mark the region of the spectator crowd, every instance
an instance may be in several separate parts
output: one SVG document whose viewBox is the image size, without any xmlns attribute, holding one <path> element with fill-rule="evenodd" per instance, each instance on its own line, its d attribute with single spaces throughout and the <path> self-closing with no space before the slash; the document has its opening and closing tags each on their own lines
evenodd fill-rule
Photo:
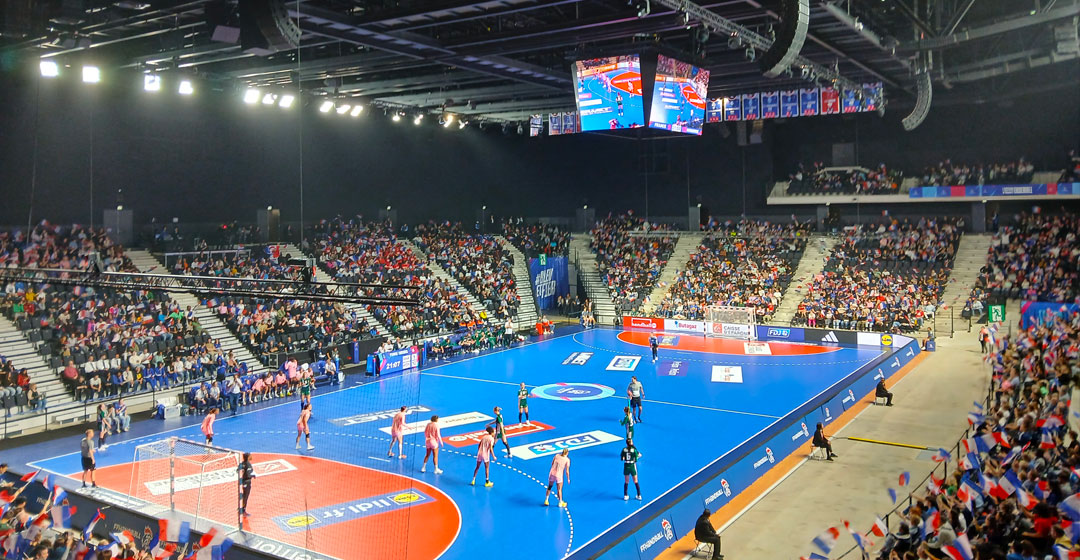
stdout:
<svg viewBox="0 0 1080 560">
<path fill-rule="evenodd" d="M 551 256 L 566 255 L 568 251 L 571 236 L 568 230 L 555 225 L 536 223 L 528 223 L 521 217 L 504 220 L 502 224 L 502 232 L 504 237 L 528 258 L 541 253 Z"/>
<path fill-rule="evenodd" d="M 729 222 L 709 225 L 714 232 L 708 236 L 679 273 L 663 299 L 653 312 L 659 316 L 681 319 L 700 320 L 707 317 L 707 308 L 714 305 L 754 307 L 759 321 L 767 320 L 773 314 L 805 248 L 809 229 L 808 224 L 782 224 L 744 219 L 738 222 Z"/>
<path fill-rule="evenodd" d="M 639 308 L 650 294 L 677 241 L 677 236 L 670 234 L 672 228 L 667 225 L 651 224 L 635 216 L 632 211 L 621 215 L 609 215 L 598 222 L 592 231 L 591 247 L 596 254 L 599 273 L 606 285 L 618 312 L 623 315 Z"/>
<path fill-rule="evenodd" d="M 922 174 L 921 185 L 928 186 L 950 186 L 996 184 L 1030 183 L 1034 175 L 1034 166 L 1022 157 L 1014 161 L 1002 162 L 996 162 L 988 164 L 959 164 L 947 159 L 928 167 Z"/>
<path fill-rule="evenodd" d="M 886 331 L 912 331 L 921 329 L 924 323 L 935 315 L 947 282 L 963 227 L 963 220 L 921 218 L 917 222 L 892 220 L 876 225 L 860 225 L 847 228 L 842 239 L 829 254 L 822 273 L 808 282 L 808 291 L 793 317 L 793 324 L 815 327 Z"/>
<path fill-rule="evenodd" d="M 516 315 L 520 302 L 513 274 L 513 257 L 493 236 L 467 233 L 460 223 L 444 222 L 429 222 L 416 227 L 415 243 L 433 260 L 478 298 L 492 317 L 501 321 Z"/>
<path fill-rule="evenodd" d="M 828 169 L 823 162 L 816 162 L 811 165 L 799 164 L 797 170 L 789 176 L 789 185 L 787 191 L 788 195 L 813 194 L 862 194 L 867 195 L 890 194 L 898 194 L 903 178 L 903 173 L 888 169 L 883 162 L 871 170 L 855 169 Z"/>
</svg>

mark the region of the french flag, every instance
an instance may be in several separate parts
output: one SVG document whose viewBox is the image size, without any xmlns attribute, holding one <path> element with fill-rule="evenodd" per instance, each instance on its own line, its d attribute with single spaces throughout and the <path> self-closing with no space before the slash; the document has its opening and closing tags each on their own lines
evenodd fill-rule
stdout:
<svg viewBox="0 0 1080 560">
<path fill-rule="evenodd" d="M 921 536 L 923 540 L 926 540 L 928 534 L 935 534 L 938 532 L 940 525 L 940 514 L 936 508 L 932 508 L 924 519 L 924 523 L 920 527 Z"/>
<path fill-rule="evenodd" d="M 869 532 L 869 533 L 874 535 L 878 537 L 884 537 L 888 533 L 888 529 L 884 521 L 879 517 L 875 517 L 874 523 Z"/>
<path fill-rule="evenodd" d="M 812 543 L 814 547 L 821 551 L 826 556 L 830 554 L 838 539 L 840 534 L 839 530 L 835 527 L 830 527 L 813 539 Z"/>
<path fill-rule="evenodd" d="M 967 416 L 968 421 L 970 426 L 975 426 L 983 424 L 985 421 L 985 416 L 981 414 L 974 412 L 969 412 Z"/>
<path fill-rule="evenodd" d="M 1039 480 L 1033 490 L 1033 493 L 1036 498 L 1040 500 L 1045 500 L 1049 495 L 1050 490 L 1048 484 L 1046 480 Z"/>
<path fill-rule="evenodd" d="M 1080 494 L 1073 494 L 1058 504 L 1058 508 L 1071 520 L 1075 522 L 1080 520 Z"/>
<path fill-rule="evenodd" d="M 1054 545 L 1054 551 L 1055 555 L 1058 560 L 1073 560 L 1080 559 L 1080 552 L 1069 550 L 1061 545 Z"/>
<path fill-rule="evenodd" d="M 1050 431 L 1044 428 L 1041 433 L 1039 449 L 1052 449 L 1056 447 L 1056 444 L 1052 435 Z"/>
<path fill-rule="evenodd" d="M 1023 448 L 1012 448 L 1002 460 L 1002 466 L 1007 466 L 1018 456 L 1022 453 L 1028 448 L 1030 444 L 1026 444 Z"/>
<path fill-rule="evenodd" d="M 800 560 L 828 560 L 827 556 L 823 556 L 813 552 L 811 552 L 809 556 L 800 557 Z"/>
<path fill-rule="evenodd" d="M 1018 503 L 1026 509 L 1030 510 L 1034 507 L 1037 502 L 1033 497 L 1022 488 L 1018 487 L 1016 490 L 1016 495 Z"/>
<path fill-rule="evenodd" d="M 135 542 L 135 539 L 132 533 L 128 531 L 121 531 L 123 532 L 113 533 L 111 535 L 115 541 L 126 547 L 127 545 Z"/>
<path fill-rule="evenodd" d="M 965 453 L 971 453 L 980 451 L 977 443 L 975 438 L 967 438 L 962 440 L 961 441 Z"/>
<path fill-rule="evenodd" d="M 974 488 L 965 480 L 962 483 L 956 494 L 956 498 L 963 503 L 968 510 L 971 510 L 975 494 L 978 491 Z"/>
<path fill-rule="evenodd" d="M 91 538 L 93 529 L 97 523 L 101 520 L 105 519 L 105 515 L 101 511 L 101 510 L 97 508 L 95 517 L 89 522 L 83 532 L 83 540 L 88 542 Z"/>
<path fill-rule="evenodd" d="M 893 504 L 895 504 L 897 500 L 897 495 L 896 490 L 892 488 L 887 488 L 887 492 Z"/>
<path fill-rule="evenodd" d="M 951 545 L 942 547 L 942 551 L 946 553 L 952 560 L 973 560 L 973 552 L 968 538 L 966 534 L 959 534 Z"/>
<path fill-rule="evenodd" d="M 951 459 L 951 455 L 948 451 L 943 448 L 939 448 L 939 450 L 933 455 L 931 459 L 935 462 L 942 463 L 940 462 L 945 462 Z"/>
<path fill-rule="evenodd" d="M 64 529 L 71 529 L 71 516 L 78 511 L 76 507 L 72 506 L 56 505 L 51 508 L 51 512 L 52 522 L 55 527 L 61 527 Z"/>
<path fill-rule="evenodd" d="M 170 521 L 163 519 L 159 521 L 159 533 L 164 541 L 179 543 L 187 543 L 190 538 L 190 524 L 187 522 Z"/>
<path fill-rule="evenodd" d="M 962 470 L 972 470 L 979 469 L 980 465 L 977 453 L 972 452 L 968 454 L 961 458 L 959 465 Z"/>
<path fill-rule="evenodd" d="M 899 486 L 903 487 L 910 483 L 910 473 L 906 471 L 900 474 L 899 479 Z"/>
<path fill-rule="evenodd" d="M 25 482 L 29 482 L 35 478 L 40 471 L 34 471 L 26 474 L 21 477 L 20 476 L 20 481 Z"/>
<path fill-rule="evenodd" d="M 53 501 L 54 505 L 59 505 L 63 503 L 67 498 L 67 493 L 64 489 L 59 486 L 54 486 L 54 497 Z"/>
</svg>

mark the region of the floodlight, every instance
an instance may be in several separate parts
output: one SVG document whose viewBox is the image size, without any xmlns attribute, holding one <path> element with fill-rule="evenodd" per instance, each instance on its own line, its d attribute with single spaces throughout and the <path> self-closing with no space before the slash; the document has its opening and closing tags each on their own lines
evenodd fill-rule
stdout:
<svg viewBox="0 0 1080 560">
<path fill-rule="evenodd" d="M 465 128 L 467 124 L 467 121 L 463 120 L 459 120 L 459 122 L 458 124 L 459 130 Z"/>
<path fill-rule="evenodd" d="M 84 83 L 96 83 L 100 82 L 100 69 L 95 66 L 83 66 L 82 71 L 82 79 Z"/>
<path fill-rule="evenodd" d="M 274 104 L 277 100 L 278 96 L 272 93 L 266 93 L 262 98 L 262 104 L 266 105 L 270 105 Z"/>
<path fill-rule="evenodd" d="M 190 95 L 194 93 L 193 83 L 189 80 L 182 80 L 178 87 L 178 93 L 181 95 Z"/>
<path fill-rule="evenodd" d="M 250 88 L 245 93 L 243 99 L 245 103 L 250 105 L 257 103 L 260 97 L 260 93 L 258 89 Z"/>
<path fill-rule="evenodd" d="M 342 104 L 336 108 L 336 112 L 340 115 L 342 115 L 346 113 L 350 110 L 351 106 L 352 105 L 346 104 Z"/>
<path fill-rule="evenodd" d="M 399 122 L 401 118 L 401 114 L 399 112 L 395 112 L 392 116 L 392 120 L 395 122 Z"/>
<path fill-rule="evenodd" d="M 358 104 L 353 107 L 350 113 L 351 117 L 357 117 L 362 113 L 364 108 L 363 106 Z"/>
<path fill-rule="evenodd" d="M 423 115 L 424 114 L 417 114 L 414 118 L 413 122 L 415 123 L 413 124 L 418 126 L 422 123 Z"/>
<path fill-rule="evenodd" d="M 279 107 L 287 109 L 291 107 L 295 99 L 295 96 L 290 94 L 286 94 L 281 97 L 279 103 Z"/>
<path fill-rule="evenodd" d="M 160 91 L 161 87 L 161 77 L 156 74 L 146 74 L 144 77 L 144 90 L 148 92 L 155 92 Z"/>
<path fill-rule="evenodd" d="M 325 101 L 320 105 L 319 112 L 326 113 L 333 109 L 334 105 L 333 101 Z"/>
<path fill-rule="evenodd" d="M 50 60 L 42 60 L 39 65 L 41 76 L 50 78 L 59 76 L 59 68 L 57 62 Z"/>
</svg>

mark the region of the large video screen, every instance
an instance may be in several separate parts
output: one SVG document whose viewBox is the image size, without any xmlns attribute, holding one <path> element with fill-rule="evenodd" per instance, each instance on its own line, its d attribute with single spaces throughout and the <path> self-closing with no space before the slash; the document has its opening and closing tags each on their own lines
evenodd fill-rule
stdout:
<svg viewBox="0 0 1080 560">
<path fill-rule="evenodd" d="M 593 131 L 642 127 L 644 123 L 643 95 L 641 81 L 639 56 L 635 54 L 578 61 L 574 63 L 574 77 L 577 94 L 576 98 L 581 131 Z"/>
<path fill-rule="evenodd" d="M 659 54 L 651 108 L 649 127 L 684 133 L 700 135 L 704 125 L 709 72 L 688 64 Z"/>
</svg>

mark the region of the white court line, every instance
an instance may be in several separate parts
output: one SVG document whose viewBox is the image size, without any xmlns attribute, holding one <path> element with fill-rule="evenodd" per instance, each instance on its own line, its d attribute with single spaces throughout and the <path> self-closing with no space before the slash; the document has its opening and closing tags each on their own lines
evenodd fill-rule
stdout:
<svg viewBox="0 0 1080 560">
<path fill-rule="evenodd" d="M 773 419 L 782 418 L 778 416 L 733 410 L 716 408 L 687 404 L 674 403 L 665 401 L 647 399 L 643 399 L 643 402 L 698 409 L 712 411 L 755 416 Z M 421 375 L 428 375 L 470 381 L 519 386 L 519 383 L 458 376 L 421 372 Z M 622 399 L 627 397 L 617 395 L 613 395 L 608 398 Z M 526 384 L 526 388 L 531 388 L 536 387 Z"/>
<path fill-rule="evenodd" d="M 389 459 L 376 457 L 372 456 L 368 456 L 368 458 L 374 460 L 378 461 L 387 462 L 387 463 L 391 462 Z"/>
<path fill-rule="evenodd" d="M 296 405 L 299 401 L 290 399 L 289 401 L 276 404 L 254 410 L 250 410 L 233 415 L 218 418 L 217 422 L 225 422 L 243 415 L 260 412 L 283 406 Z M 197 426 L 197 424 L 191 424 L 191 425 L 178 427 L 115 443 L 110 445 L 126 444 L 145 439 L 157 437 L 164 434 L 192 428 Z M 333 391 L 310 395 L 313 399 L 367 386 L 372 385 L 378 385 L 374 382 L 369 382 Z M 37 466 L 38 464 L 81 453 L 81 451 L 67 453 L 27 463 L 27 466 L 34 468 L 43 468 Z M 59 475 L 67 478 L 74 479 L 65 475 Z M 96 454 L 101 450 L 95 450 Z M 43 469 L 48 472 L 52 472 L 47 469 Z"/>
</svg>

